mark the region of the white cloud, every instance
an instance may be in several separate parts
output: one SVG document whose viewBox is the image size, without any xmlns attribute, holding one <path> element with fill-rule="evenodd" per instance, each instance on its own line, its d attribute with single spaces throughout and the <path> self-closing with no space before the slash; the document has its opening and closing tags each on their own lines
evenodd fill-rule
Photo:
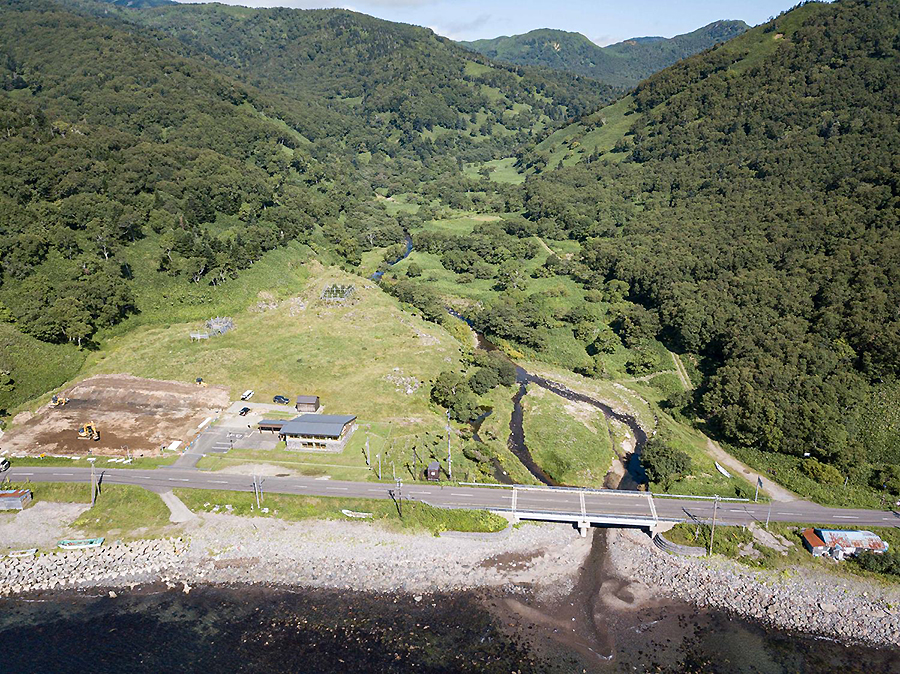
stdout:
<svg viewBox="0 0 900 674">
<path fill-rule="evenodd" d="M 435 33 L 453 40 L 457 40 L 470 39 L 470 33 L 481 28 L 490 22 L 493 18 L 491 14 L 483 13 L 469 20 L 463 21 L 451 21 L 443 22 L 437 25 L 429 26 Z"/>
</svg>

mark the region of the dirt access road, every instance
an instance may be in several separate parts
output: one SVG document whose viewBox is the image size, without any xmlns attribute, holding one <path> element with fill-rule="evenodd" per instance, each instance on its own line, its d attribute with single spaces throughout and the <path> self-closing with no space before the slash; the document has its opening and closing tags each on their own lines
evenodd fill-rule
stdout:
<svg viewBox="0 0 900 674">
<path fill-rule="evenodd" d="M 35 413 L 23 413 L 14 418 L 12 428 L 4 437 L 2 446 L 12 454 L 38 455 L 42 453 L 73 456 L 85 456 L 89 450 L 98 455 L 123 456 L 128 452 L 135 456 L 158 456 L 163 448 L 175 441 L 185 443 L 191 439 L 202 422 L 229 404 L 229 391 L 224 387 L 201 387 L 181 382 L 146 379 L 119 374 L 95 376 L 80 382 L 61 393 L 70 399 L 68 404 L 57 408 L 43 407 Z M 100 432 L 100 441 L 78 440 L 78 429 L 83 423 L 94 421 Z"/>
</svg>

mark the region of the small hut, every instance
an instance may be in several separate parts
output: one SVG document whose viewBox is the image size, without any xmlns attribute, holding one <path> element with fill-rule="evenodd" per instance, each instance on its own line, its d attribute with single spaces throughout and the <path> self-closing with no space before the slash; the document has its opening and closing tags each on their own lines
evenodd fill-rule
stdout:
<svg viewBox="0 0 900 674">
<path fill-rule="evenodd" d="M 299 395 L 296 400 L 295 407 L 298 412 L 303 413 L 315 413 L 319 412 L 321 406 L 319 397 L 312 395 Z"/>
<path fill-rule="evenodd" d="M 32 492 L 28 489 L 17 489 L 15 490 L 0 490 L 0 510 L 22 510 L 32 499 Z"/>
<path fill-rule="evenodd" d="M 439 481 L 440 477 L 441 467 L 439 462 L 435 460 L 430 463 L 427 468 L 426 472 L 426 476 L 428 481 Z"/>
</svg>

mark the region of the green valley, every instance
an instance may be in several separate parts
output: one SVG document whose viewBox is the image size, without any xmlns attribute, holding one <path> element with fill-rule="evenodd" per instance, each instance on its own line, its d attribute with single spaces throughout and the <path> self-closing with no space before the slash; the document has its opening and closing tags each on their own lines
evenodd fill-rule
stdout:
<svg viewBox="0 0 900 674">
<path fill-rule="evenodd" d="M 236 447 L 232 454 L 203 458 L 200 468 L 229 471 L 264 462 L 298 474 L 375 479 L 363 450 L 366 438 L 399 473 L 422 479 L 419 462 L 444 459 L 449 413 L 456 479 L 536 482 L 509 443 L 517 387 L 511 361 L 639 420 L 659 461 L 649 488 L 702 495 L 752 496 L 750 482 L 718 471 L 707 435 L 761 474 L 818 501 L 869 505 L 900 491 L 900 446 L 889 412 L 897 398 L 897 232 L 895 79 L 897 17 L 887 2 L 808 3 L 749 31 L 739 22 L 720 22 L 672 41 L 638 40 L 605 48 L 606 72 L 559 73 L 570 66 L 530 55 L 520 66 L 511 44 L 478 55 L 426 30 L 342 10 L 254 9 L 216 5 L 126 7 L 82 0 L 1 3 L 0 113 L 6 133 L 0 140 L 0 409 L 7 421 L 42 404 L 65 383 L 109 372 L 226 386 L 233 397 L 250 388 L 263 398 L 313 390 L 332 412 L 353 412 L 364 429 L 340 456 L 297 456 L 294 452 Z M 531 384 L 521 404 L 525 442 L 535 461 L 555 482 L 598 486 L 615 477 L 635 440 L 624 426 Z M 200 344 L 187 338 L 213 316 L 229 316 L 237 328 Z M 352 302 L 332 307 L 320 299 L 324 287 L 354 285 Z M 590 46 L 570 36 L 540 33 L 530 45 L 576 42 L 584 61 Z M 491 341 L 497 356 L 477 348 L 472 328 Z M 837 474 L 846 485 L 842 495 L 828 494 Z M 626 96 L 615 91 L 647 76 Z"/>
</svg>

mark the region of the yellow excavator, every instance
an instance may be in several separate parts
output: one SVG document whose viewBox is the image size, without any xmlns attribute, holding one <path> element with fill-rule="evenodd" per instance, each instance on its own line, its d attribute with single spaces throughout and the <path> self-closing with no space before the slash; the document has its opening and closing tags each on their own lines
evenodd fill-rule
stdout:
<svg viewBox="0 0 900 674">
<path fill-rule="evenodd" d="M 54 395 L 51 399 L 49 406 L 52 407 L 57 407 L 62 406 L 68 403 L 69 399 L 61 395 Z"/>
<path fill-rule="evenodd" d="M 202 387 L 206 387 L 208 386 L 206 382 L 204 382 L 202 378 L 198 377 L 195 379 L 197 385 Z"/>
<path fill-rule="evenodd" d="M 100 434 L 95 424 L 91 421 L 81 426 L 78 432 L 78 438 L 81 439 L 97 441 L 100 439 Z"/>
</svg>

